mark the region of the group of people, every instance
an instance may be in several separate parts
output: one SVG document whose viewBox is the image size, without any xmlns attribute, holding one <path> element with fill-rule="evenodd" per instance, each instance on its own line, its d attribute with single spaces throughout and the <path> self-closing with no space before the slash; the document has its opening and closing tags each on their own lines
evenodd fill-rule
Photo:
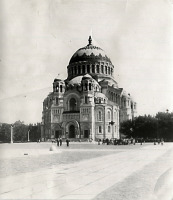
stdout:
<svg viewBox="0 0 173 200">
<path fill-rule="evenodd" d="M 131 144 L 135 145 L 136 143 L 140 143 L 142 146 L 144 142 L 145 144 L 145 140 L 142 138 L 136 138 L 138 139 L 133 138 L 127 139 L 111 139 L 105 138 L 107 139 L 98 139 L 98 144 L 99 146 L 102 142 L 102 144 L 113 145 L 127 145 Z M 164 141 L 162 137 L 161 139 L 154 139 L 154 145 L 156 145 L 156 143 L 163 145 Z"/>
<path fill-rule="evenodd" d="M 156 145 L 156 143 L 163 145 L 164 141 L 162 137 L 161 139 L 154 139 L 154 145 Z"/>
<path fill-rule="evenodd" d="M 105 139 L 100 140 L 102 139 L 98 139 L 98 144 L 99 146 L 102 142 L 102 144 L 113 145 L 123 145 L 128 144 L 128 141 L 119 139 L 111 139 L 105 138 L 107 139 L 103 138 Z"/>
<path fill-rule="evenodd" d="M 62 138 L 57 138 L 56 140 L 57 146 L 62 146 Z M 66 141 L 67 147 L 69 147 L 70 140 L 67 138 Z"/>
</svg>

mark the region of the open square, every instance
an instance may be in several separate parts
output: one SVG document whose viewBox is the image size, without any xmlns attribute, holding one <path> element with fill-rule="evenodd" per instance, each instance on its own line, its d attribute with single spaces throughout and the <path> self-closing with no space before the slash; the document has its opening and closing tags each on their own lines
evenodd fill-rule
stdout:
<svg viewBox="0 0 173 200">
<path fill-rule="evenodd" d="M 102 145 L 83 143 L 71 143 L 68 149 L 64 142 L 61 147 L 54 147 L 58 150 L 50 151 L 49 150 L 52 144 L 47 142 L 48 143 L 8 144 L 1 144 L 0 149 L 2 153 L 0 159 L 0 199 L 85 199 L 107 199 L 126 200 L 159 199 L 154 191 L 155 186 L 160 176 L 173 166 L 172 156 L 173 156 L 173 143 L 165 143 L 163 146 L 159 145 L 153 145 L 153 143 L 147 143 L 143 145 L 138 144 L 134 145 L 122 145 L 118 146 L 112 145 Z M 170 193 L 168 191 L 164 191 L 165 183 L 161 183 L 164 192 Z"/>
</svg>

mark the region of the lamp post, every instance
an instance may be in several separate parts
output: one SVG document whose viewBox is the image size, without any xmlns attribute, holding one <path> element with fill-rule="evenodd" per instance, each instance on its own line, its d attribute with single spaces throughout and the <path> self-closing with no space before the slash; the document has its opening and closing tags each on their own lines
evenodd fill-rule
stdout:
<svg viewBox="0 0 173 200">
<path fill-rule="evenodd" d="M 13 142 L 13 127 L 14 125 L 12 123 L 11 128 L 11 145 Z"/>
<path fill-rule="evenodd" d="M 114 138 L 113 126 L 115 122 L 112 121 L 108 123 L 110 124 L 108 125 L 112 125 L 112 138 Z"/>
</svg>

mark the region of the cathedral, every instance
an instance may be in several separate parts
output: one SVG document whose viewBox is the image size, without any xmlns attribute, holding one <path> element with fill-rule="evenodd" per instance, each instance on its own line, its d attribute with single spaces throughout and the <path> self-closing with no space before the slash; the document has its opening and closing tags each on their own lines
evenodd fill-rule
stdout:
<svg viewBox="0 0 173 200">
<path fill-rule="evenodd" d="M 62 80 L 56 77 L 53 82 L 53 91 L 44 99 L 42 117 L 41 136 L 43 141 L 47 141 L 61 137 L 62 138 L 68 138 L 73 141 L 80 141 L 91 140 L 96 141 L 99 139 L 103 139 L 120 138 L 120 134 L 119 130 L 121 122 L 134 118 L 136 114 L 136 102 L 133 101 L 132 97 L 123 90 L 123 88 L 119 88 L 114 76 L 114 66 L 110 59 L 100 47 L 94 46 L 90 35 L 88 42 L 88 45 L 77 50 L 71 58 L 67 67 L 67 71 L 68 75 L 66 80 Z"/>
</svg>

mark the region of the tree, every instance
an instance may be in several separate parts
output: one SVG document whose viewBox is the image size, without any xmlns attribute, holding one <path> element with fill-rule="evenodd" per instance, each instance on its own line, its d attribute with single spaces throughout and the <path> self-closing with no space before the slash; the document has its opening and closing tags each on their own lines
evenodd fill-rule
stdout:
<svg viewBox="0 0 173 200">
<path fill-rule="evenodd" d="M 29 124 L 28 128 L 30 141 L 34 142 L 41 138 L 41 127 L 40 123 L 36 123 L 38 124 Z"/>
<path fill-rule="evenodd" d="M 134 127 L 134 133 L 136 137 L 143 138 L 156 138 L 157 136 L 157 120 L 153 117 L 149 115 L 144 115 L 146 116 L 140 116 L 136 118 L 135 117 L 134 124 L 135 124 Z"/>
<path fill-rule="evenodd" d="M 149 115 L 148 116 L 144 115 L 146 116 L 141 116 L 137 117 L 132 120 L 124 121 L 126 122 L 121 123 L 120 127 L 120 132 L 124 133 L 127 137 L 144 138 L 144 139 L 149 138 L 156 138 L 157 136 L 157 120 Z"/>
<path fill-rule="evenodd" d="M 163 138 L 169 141 L 173 141 L 173 113 L 158 112 L 156 115 L 156 118 L 158 122 L 158 133 L 159 137 Z"/>
<path fill-rule="evenodd" d="M 20 141 L 24 142 L 22 141 L 27 141 L 28 126 L 23 123 L 25 122 L 23 122 L 19 120 L 20 121 L 16 121 L 14 124 L 13 133 L 14 131 L 13 140 L 16 141 Z"/>
<path fill-rule="evenodd" d="M 134 137 L 134 133 L 133 128 L 134 130 L 133 121 L 132 120 L 129 120 L 122 122 L 120 128 L 120 132 L 124 134 L 125 136 L 131 138 L 129 137 Z"/>
<path fill-rule="evenodd" d="M 0 126 L 0 141 L 5 142 L 9 142 L 11 139 L 11 135 L 10 130 L 11 132 L 10 128 L 11 130 L 11 125 L 6 123 L 2 123 Z"/>
<path fill-rule="evenodd" d="M 173 141 L 173 113 L 168 113 L 158 112 L 155 117 L 149 116 L 151 115 L 140 116 L 136 117 L 133 121 L 131 120 L 126 121 L 120 124 L 120 132 L 126 135 L 126 137 L 144 138 L 145 139 L 162 138 L 165 140 L 169 141 Z"/>
</svg>

